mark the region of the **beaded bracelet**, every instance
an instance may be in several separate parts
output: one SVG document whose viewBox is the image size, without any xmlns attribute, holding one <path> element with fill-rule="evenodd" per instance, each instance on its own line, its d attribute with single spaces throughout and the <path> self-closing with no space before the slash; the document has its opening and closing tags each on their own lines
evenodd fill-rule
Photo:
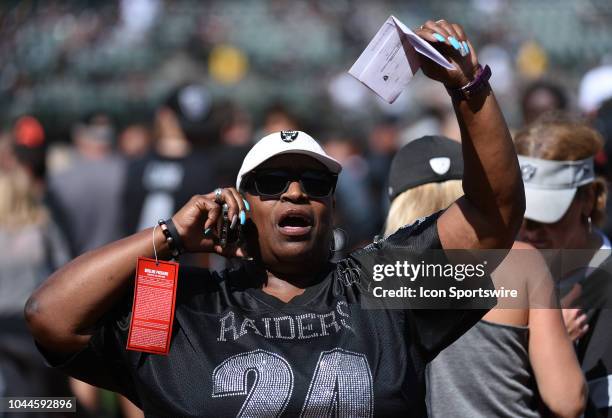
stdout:
<svg viewBox="0 0 612 418">
<path fill-rule="evenodd" d="M 165 220 L 160 219 L 158 222 L 172 255 L 172 257 L 176 259 L 181 254 L 184 252 L 180 238 L 175 226 L 171 219 Z"/>
</svg>

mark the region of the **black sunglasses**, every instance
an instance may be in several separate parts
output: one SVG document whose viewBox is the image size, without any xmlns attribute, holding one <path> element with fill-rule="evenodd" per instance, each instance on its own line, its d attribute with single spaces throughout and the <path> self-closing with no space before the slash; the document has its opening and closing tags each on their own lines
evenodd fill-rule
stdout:
<svg viewBox="0 0 612 418">
<path fill-rule="evenodd" d="M 313 198 L 322 198 L 331 195 L 335 190 L 337 179 L 337 175 L 329 172 L 314 170 L 307 170 L 299 172 L 294 172 L 282 169 L 268 169 L 250 172 L 247 179 L 246 189 L 258 195 L 265 197 L 278 197 L 287 191 L 292 181 L 299 181 L 302 189 L 307 195 Z"/>
</svg>

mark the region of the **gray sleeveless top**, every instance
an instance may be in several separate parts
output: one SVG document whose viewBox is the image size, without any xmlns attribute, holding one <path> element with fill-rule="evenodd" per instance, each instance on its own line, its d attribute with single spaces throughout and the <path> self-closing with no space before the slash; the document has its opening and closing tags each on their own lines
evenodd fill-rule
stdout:
<svg viewBox="0 0 612 418">
<path fill-rule="evenodd" d="M 529 361 L 528 351 L 529 327 L 520 327 L 498 324 L 481 320 L 458 340 L 439 354 L 426 368 L 427 395 L 427 408 L 430 417 L 540 417 L 542 413 L 538 412 L 539 396 L 535 380 Z"/>
</svg>

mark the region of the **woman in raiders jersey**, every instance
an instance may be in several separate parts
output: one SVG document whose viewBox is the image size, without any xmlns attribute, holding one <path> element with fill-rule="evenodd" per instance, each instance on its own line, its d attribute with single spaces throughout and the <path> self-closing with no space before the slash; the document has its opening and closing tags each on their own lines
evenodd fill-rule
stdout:
<svg viewBox="0 0 612 418">
<path fill-rule="evenodd" d="M 295 416 L 314 417 L 425 416 L 424 365 L 479 320 L 486 311 L 471 309 L 469 301 L 456 303 L 456 310 L 362 309 L 360 303 L 371 282 L 373 265 L 397 251 L 418 255 L 429 249 L 510 248 L 521 222 L 524 208 L 523 186 L 510 135 L 487 79 L 488 67 L 482 70 L 472 45 L 459 25 L 442 20 L 428 22 L 414 31 L 441 52 L 455 67 L 450 71 L 422 58 L 423 72 L 449 89 L 462 134 L 465 167 L 464 196 L 441 214 L 435 214 L 357 252 L 337 264 L 330 262 L 335 182 L 341 168 L 309 135 L 298 131 L 274 133 L 258 142 L 246 156 L 237 179 L 237 187 L 194 197 L 167 222 L 183 252 L 214 252 L 229 256 L 250 257 L 233 270 L 219 273 L 181 265 L 179 274 L 174 328 L 167 356 L 125 350 L 130 318 L 135 259 L 154 256 L 153 239 L 159 256 L 170 258 L 172 250 L 160 228 L 146 230 L 79 257 L 60 270 L 33 294 L 26 306 L 26 316 L 33 335 L 49 363 L 82 380 L 122 393 L 142 408 L 147 416 L 175 417 L 190 416 Z M 242 223 L 245 247 L 219 245 L 219 219 L 223 202 L 228 205 L 233 228 Z"/>
</svg>

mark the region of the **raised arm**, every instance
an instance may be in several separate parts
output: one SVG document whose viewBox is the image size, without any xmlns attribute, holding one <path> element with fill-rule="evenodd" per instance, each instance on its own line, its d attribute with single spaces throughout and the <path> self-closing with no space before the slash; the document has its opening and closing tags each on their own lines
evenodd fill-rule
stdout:
<svg viewBox="0 0 612 418">
<path fill-rule="evenodd" d="M 486 88 L 467 99 L 453 102 L 461 132 L 464 163 L 463 187 L 465 195 L 452 205 L 438 220 L 438 230 L 443 247 L 449 249 L 488 248 L 510 248 L 522 221 L 525 205 L 524 191 L 518 163 L 509 131 L 491 88 Z M 422 68 L 426 75 L 441 82 L 449 89 L 457 89 L 473 81 L 478 73 L 478 59 L 473 47 L 467 38 L 461 26 L 441 20 L 436 22 L 428 21 L 416 33 L 431 43 L 455 66 L 455 70 L 449 71 L 424 58 Z M 470 51 L 464 56 L 460 55 L 466 44 Z M 457 50 L 453 45 L 463 47 Z"/>
<path fill-rule="evenodd" d="M 87 345 L 92 334 L 94 325 L 102 318 L 125 293 L 133 282 L 137 257 L 154 257 L 153 240 L 160 259 L 170 258 L 170 252 L 160 227 L 154 231 L 150 228 L 80 256 L 56 272 L 33 293 L 25 307 L 25 314 L 28 325 L 35 339 L 44 347 L 52 351 L 69 353 L 78 351 Z M 217 224 L 220 208 L 214 201 L 214 195 L 194 196 L 172 219 L 188 252 L 212 252 L 223 253 L 230 250 L 224 250 L 210 239 L 203 236 L 204 229 Z M 230 217 L 237 216 L 240 210 L 244 210 L 244 204 L 235 189 L 224 189 L 223 198 L 230 208 Z M 232 253 L 239 256 L 242 250 L 238 249 Z"/>
</svg>

